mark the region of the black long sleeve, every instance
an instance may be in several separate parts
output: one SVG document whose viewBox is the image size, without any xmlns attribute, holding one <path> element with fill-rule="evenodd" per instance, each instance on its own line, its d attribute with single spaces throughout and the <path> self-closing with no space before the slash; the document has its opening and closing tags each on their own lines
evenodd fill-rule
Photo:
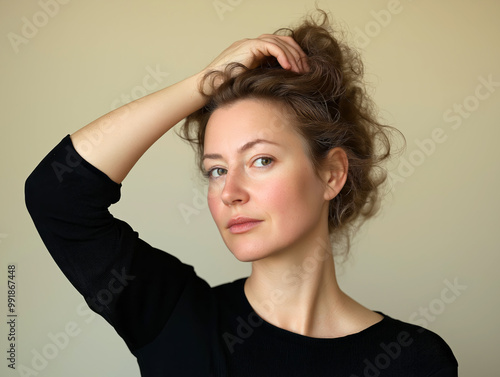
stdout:
<svg viewBox="0 0 500 377">
<path fill-rule="evenodd" d="M 189 280 L 194 277 L 194 268 L 181 263 L 177 258 L 147 245 L 128 224 L 113 217 L 107 208 L 119 200 L 121 185 L 114 182 L 99 170 L 80 157 L 74 149 L 68 135 L 42 161 L 26 181 L 25 194 L 27 207 L 41 237 L 55 261 L 69 280 L 85 298 L 90 307 L 104 317 L 124 339 L 131 350 L 138 348 L 152 340 L 163 327 Z"/>
</svg>

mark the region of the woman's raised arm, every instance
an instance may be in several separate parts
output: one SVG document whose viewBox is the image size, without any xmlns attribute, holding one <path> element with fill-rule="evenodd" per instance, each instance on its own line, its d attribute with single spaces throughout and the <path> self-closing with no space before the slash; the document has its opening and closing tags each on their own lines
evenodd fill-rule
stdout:
<svg viewBox="0 0 500 377">
<path fill-rule="evenodd" d="M 205 73 L 214 70 L 222 69 L 231 62 L 237 62 L 253 69 L 265 56 L 275 56 L 284 68 L 299 72 L 306 70 L 305 54 L 292 38 L 273 35 L 263 35 L 257 38 L 242 40 L 234 43 L 220 54 L 205 70 L 180 82 L 127 104 L 99 118 L 71 135 L 71 138 L 77 152 L 86 160 L 109 176 L 113 181 L 120 183 L 145 151 L 166 132 L 185 117 L 204 106 L 207 98 L 201 94 L 199 86 Z M 203 91 L 209 94 L 210 88 L 204 87 Z"/>
<path fill-rule="evenodd" d="M 173 85 L 141 98 L 108 113 L 72 134 L 71 138 L 77 152 L 86 160 L 109 176 L 113 181 L 120 183 L 145 151 L 168 130 L 188 115 L 204 105 L 205 99 L 197 89 L 200 77 L 200 73 Z"/>
</svg>

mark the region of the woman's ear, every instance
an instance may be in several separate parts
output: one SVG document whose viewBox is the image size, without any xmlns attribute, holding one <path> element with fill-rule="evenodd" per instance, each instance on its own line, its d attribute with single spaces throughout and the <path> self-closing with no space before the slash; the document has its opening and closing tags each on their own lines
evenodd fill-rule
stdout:
<svg viewBox="0 0 500 377">
<path fill-rule="evenodd" d="M 324 199 L 329 201 L 335 197 L 342 189 L 347 179 L 348 167 L 348 160 L 346 152 L 341 147 L 337 147 L 330 150 L 329 151 L 327 156 L 324 161 L 324 167 L 322 171 L 322 175 L 325 185 Z"/>
</svg>

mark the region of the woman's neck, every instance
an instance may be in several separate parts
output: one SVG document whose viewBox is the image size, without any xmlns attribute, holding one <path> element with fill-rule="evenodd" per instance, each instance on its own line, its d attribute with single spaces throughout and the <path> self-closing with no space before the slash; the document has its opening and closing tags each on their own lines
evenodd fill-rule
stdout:
<svg viewBox="0 0 500 377">
<path fill-rule="evenodd" d="M 335 265 L 329 241 L 316 237 L 315 244 L 308 248 L 303 248 L 301 252 L 290 254 L 284 253 L 279 256 L 264 259 L 253 262 L 251 275 L 245 282 L 245 293 L 249 302 L 258 315 L 267 322 L 289 331 L 307 336 L 321 338 L 334 338 L 358 332 L 382 319 L 382 316 L 365 308 L 343 293 L 338 286 L 335 270 Z"/>
</svg>

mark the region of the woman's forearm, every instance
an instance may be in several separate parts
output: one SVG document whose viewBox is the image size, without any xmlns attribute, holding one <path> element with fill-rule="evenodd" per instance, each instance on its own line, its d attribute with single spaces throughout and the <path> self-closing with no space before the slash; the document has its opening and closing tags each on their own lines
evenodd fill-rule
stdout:
<svg viewBox="0 0 500 377">
<path fill-rule="evenodd" d="M 177 123 L 204 105 L 206 100 L 198 90 L 199 81 L 202 74 L 200 73 L 168 87 L 134 101 L 115 110 L 99 118 L 71 135 L 71 139 L 78 153 L 89 162 L 109 176 L 113 181 L 120 183 L 147 149 L 165 133 Z"/>
</svg>

